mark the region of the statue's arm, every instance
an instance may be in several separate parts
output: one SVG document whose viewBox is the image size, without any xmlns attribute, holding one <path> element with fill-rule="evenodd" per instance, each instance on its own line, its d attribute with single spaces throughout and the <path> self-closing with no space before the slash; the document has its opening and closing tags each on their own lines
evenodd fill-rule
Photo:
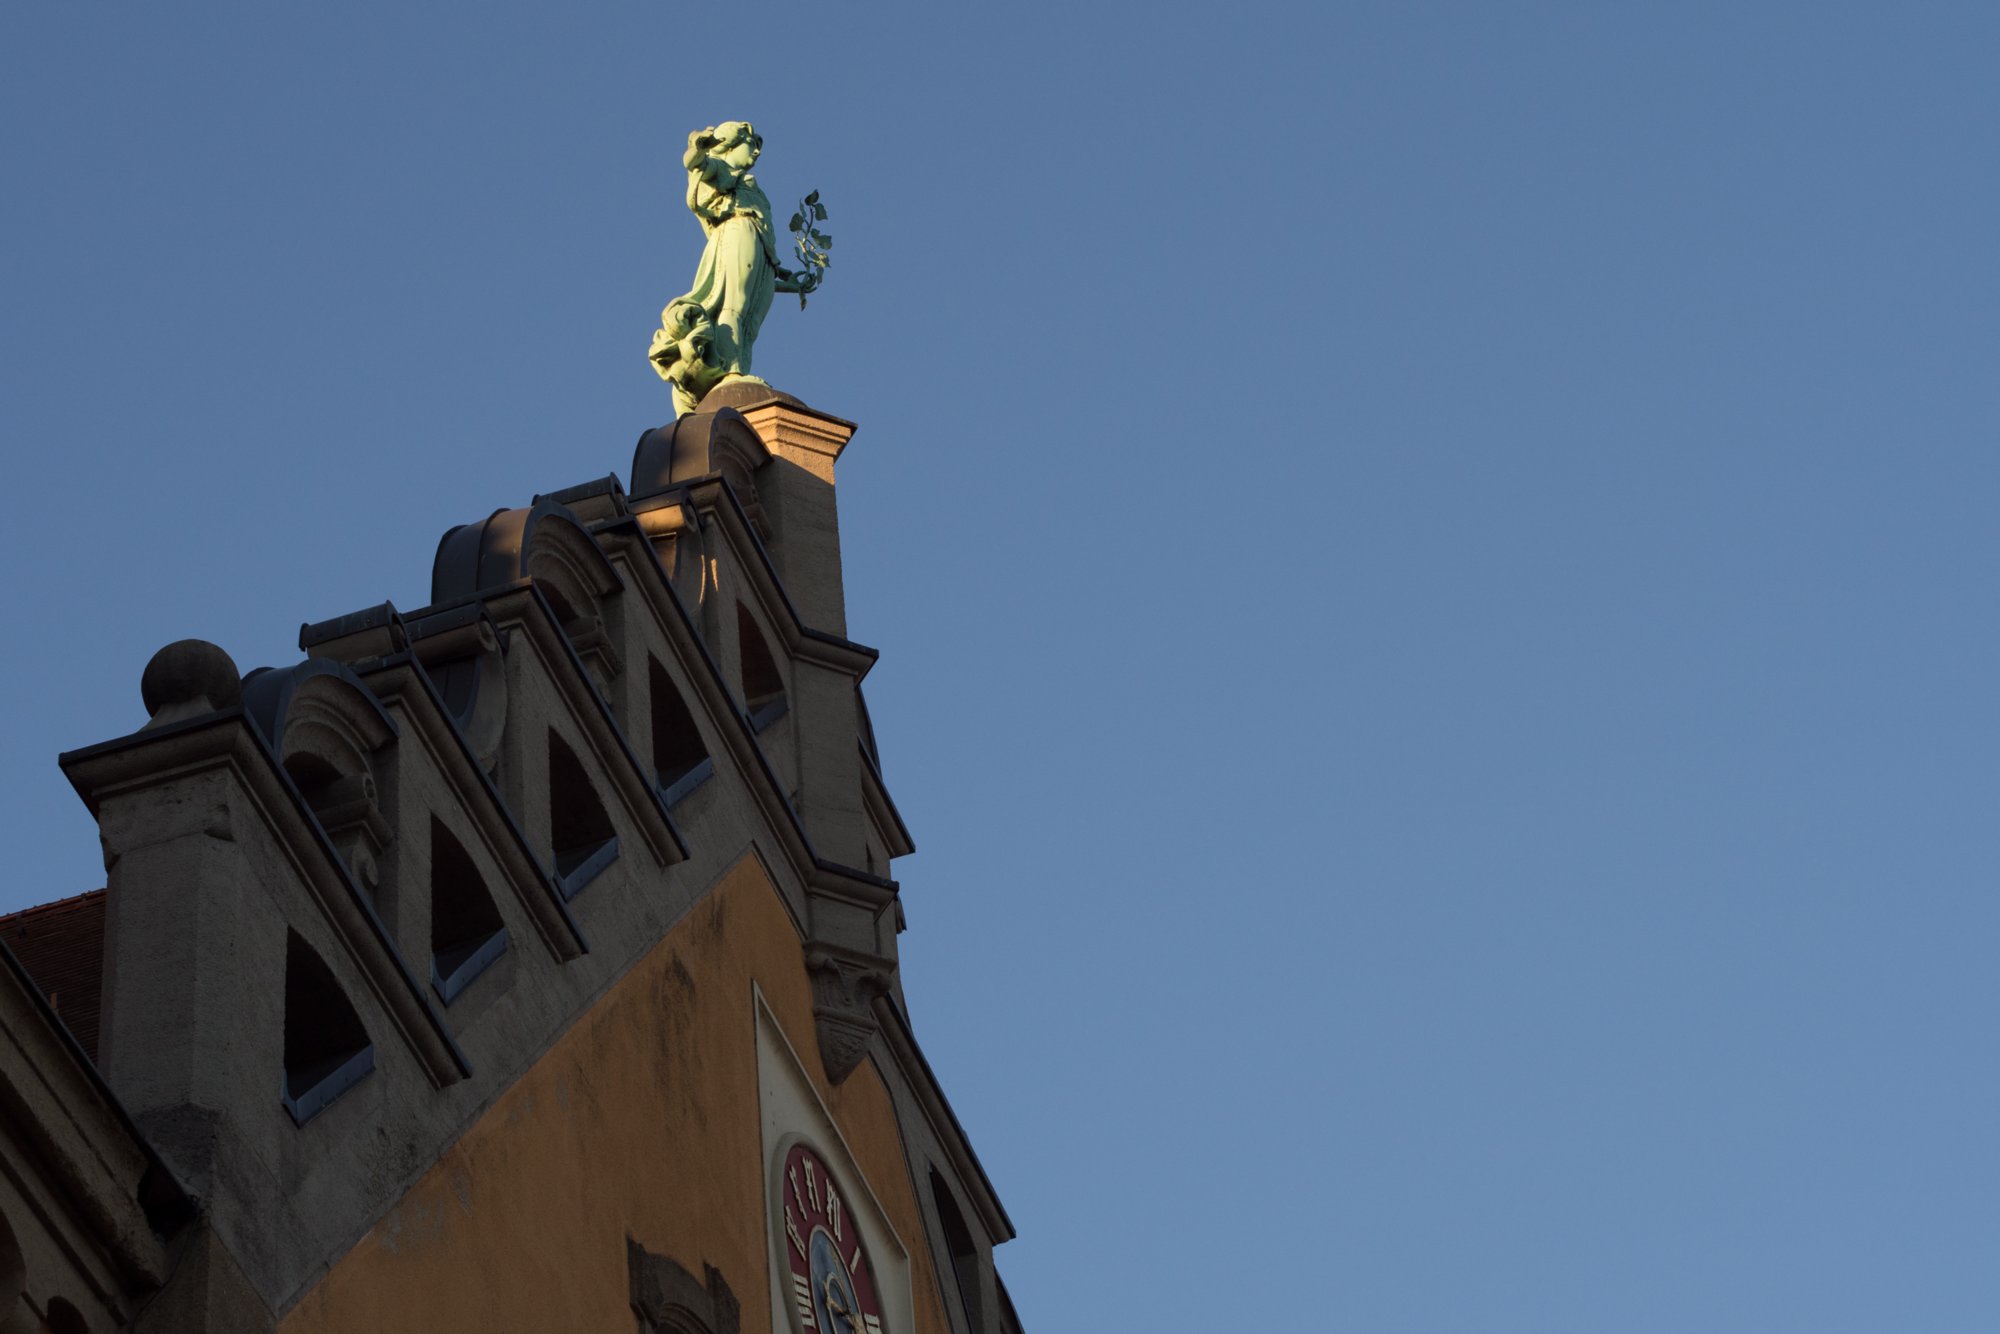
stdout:
<svg viewBox="0 0 2000 1334">
<path fill-rule="evenodd" d="M 810 293 L 816 286 L 813 276 L 807 272 L 790 270 L 780 260 L 771 235 L 767 230 L 761 237 L 765 257 L 772 270 L 774 278 L 774 291 L 784 293 Z"/>
<path fill-rule="evenodd" d="M 691 131 L 688 137 L 688 145 L 683 156 L 684 169 L 693 172 L 704 166 L 708 158 L 708 150 L 718 141 L 713 126 L 707 129 Z"/>
<path fill-rule="evenodd" d="M 737 184 L 735 174 L 726 162 L 714 157 L 704 156 L 699 163 L 690 168 L 686 200 L 687 206 L 696 216 L 709 222 L 719 222 L 735 213 L 735 188 Z"/>
</svg>

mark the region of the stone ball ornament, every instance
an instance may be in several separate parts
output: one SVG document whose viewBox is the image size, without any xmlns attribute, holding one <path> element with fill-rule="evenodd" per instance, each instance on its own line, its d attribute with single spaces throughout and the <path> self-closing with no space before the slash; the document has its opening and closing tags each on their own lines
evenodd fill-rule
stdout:
<svg viewBox="0 0 2000 1334">
<path fill-rule="evenodd" d="M 198 639 L 185 639 L 168 644 L 155 653 L 143 671 L 141 682 L 142 700 L 154 725 L 234 706 L 241 698 L 241 674 L 230 656 L 220 646 Z"/>
</svg>

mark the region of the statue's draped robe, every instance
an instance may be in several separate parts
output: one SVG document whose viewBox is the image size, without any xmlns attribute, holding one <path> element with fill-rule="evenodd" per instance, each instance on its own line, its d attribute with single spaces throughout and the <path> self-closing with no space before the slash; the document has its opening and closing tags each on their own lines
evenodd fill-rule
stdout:
<svg viewBox="0 0 2000 1334">
<path fill-rule="evenodd" d="M 769 201 L 748 172 L 739 177 L 713 157 L 703 171 L 691 176 L 687 203 L 703 226 L 707 240 L 691 290 L 685 297 L 703 307 L 723 337 L 717 339 L 716 354 L 728 374 L 746 374 L 750 371 L 752 345 L 772 303 L 777 265 Z"/>
</svg>

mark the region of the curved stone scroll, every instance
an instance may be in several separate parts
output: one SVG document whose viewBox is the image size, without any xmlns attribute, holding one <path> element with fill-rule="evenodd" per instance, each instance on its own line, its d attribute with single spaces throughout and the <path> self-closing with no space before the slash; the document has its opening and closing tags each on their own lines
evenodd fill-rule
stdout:
<svg viewBox="0 0 2000 1334">
<path fill-rule="evenodd" d="M 302 794 L 357 881 L 372 893 L 381 885 L 378 860 L 393 834 L 379 807 L 371 756 L 395 739 L 398 730 L 374 696 L 343 663 L 315 657 L 285 669 L 258 669 L 243 679 L 243 709 Z"/>
<path fill-rule="evenodd" d="M 600 685 L 623 671 L 607 625 L 608 599 L 623 589 L 622 581 L 595 540 L 566 507 L 546 497 L 531 507 L 496 511 L 485 520 L 453 528 L 442 537 L 434 560 L 432 590 L 433 605 L 454 601 L 533 577 L 579 656 L 600 673 Z"/>
<path fill-rule="evenodd" d="M 527 576 L 551 582 L 570 600 L 583 604 L 619 591 L 623 584 L 600 547 L 566 507 L 546 497 L 532 507 L 497 510 L 484 520 L 450 529 L 440 541 L 433 565 L 432 597 L 435 604 L 453 601 L 487 589 L 508 586 Z"/>
<path fill-rule="evenodd" d="M 691 413 L 643 434 L 636 446 L 629 494 L 635 498 L 651 495 L 700 478 L 719 475 L 730 484 L 761 537 L 770 537 L 754 475 L 772 457 L 761 438 L 740 412 L 729 406 L 714 410 Z"/>
</svg>

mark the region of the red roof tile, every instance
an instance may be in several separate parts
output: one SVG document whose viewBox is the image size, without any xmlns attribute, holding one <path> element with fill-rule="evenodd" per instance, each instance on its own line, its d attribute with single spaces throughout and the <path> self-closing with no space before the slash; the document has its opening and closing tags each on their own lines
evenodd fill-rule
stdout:
<svg viewBox="0 0 2000 1334">
<path fill-rule="evenodd" d="M 98 1047 L 106 893 L 102 889 L 0 916 L 0 936 L 40 988 L 85 1052 L 95 1061 Z"/>
</svg>

